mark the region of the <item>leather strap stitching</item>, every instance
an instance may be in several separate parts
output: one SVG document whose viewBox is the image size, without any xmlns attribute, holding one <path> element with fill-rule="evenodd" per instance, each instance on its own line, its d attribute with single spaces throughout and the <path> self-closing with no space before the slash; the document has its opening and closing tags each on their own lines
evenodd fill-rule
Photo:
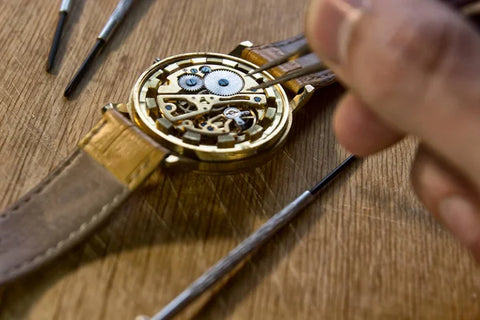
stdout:
<svg viewBox="0 0 480 320">
<path fill-rule="evenodd" d="M 87 222 L 83 223 L 79 228 L 71 232 L 66 238 L 59 241 L 56 245 L 52 246 L 44 251 L 44 252 L 37 255 L 31 259 L 23 262 L 1 273 L 7 276 L 20 270 L 26 268 L 35 263 L 42 260 L 46 260 L 50 256 L 55 255 L 65 244 L 68 240 L 76 236 L 96 220 L 106 213 L 120 201 L 129 193 L 129 189 L 124 189 L 124 191 L 113 198 L 112 201 L 103 206 L 97 214 L 93 215 L 91 219 Z"/>
<path fill-rule="evenodd" d="M 34 189 L 29 196 L 23 199 L 19 202 L 12 208 L 7 210 L 0 215 L 1 218 L 8 218 L 9 214 L 13 214 L 14 212 L 19 210 L 22 206 L 29 202 L 33 197 L 41 193 L 52 181 L 69 167 L 76 159 L 80 153 L 80 150 L 76 149 L 69 159 L 62 164 L 45 180 Z M 95 134 L 97 134 L 104 126 L 106 122 L 103 118 L 98 127 L 94 129 L 88 137 L 86 141 L 87 144 Z"/>
<path fill-rule="evenodd" d="M 145 158 L 143 162 L 138 166 L 128 178 L 127 181 L 129 188 L 131 188 L 131 186 L 136 184 L 136 178 L 143 175 L 144 170 L 148 170 L 148 166 L 151 159 L 151 157 L 154 151 L 153 151 L 151 152 L 150 152 L 149 156 Z"/>
<path fill-rule="evenodd" d="M 46 260 L 49 256 L 53 255 L 63 247 L 68 240 L 74 237 L 100 217 L 106 213 L 131 191 L 129 189 L 125 188 L 121 193 L 116 195 L 111 201 L 103 206 L 99 212 L 92 216 L 92 218 L 88 221 L 79 226 L 79 228 L 71 232 L 66 238 L 61 240 L 54 245 L 27 261 L 25 261 L 6 270 L 1 274 L 7 276 L 18 271 L 18 270 L 26 268 L 40 260 Z M 75 161 L 78 157 L 81 151 L 77 149 L 68 161 L 64 163 L 46 180 L 41 183 L 28 197 L 24 199 L 9 211 L 12 213 L 20 208 L 36 196 L 38 195 Z M 87 145 L 95 135 L 99 133 L 106 123 L 106 120 L 102 119 L 98 126 L 85 138 L 85 145 Z M 2 214 L 2 217 L 7 217 L 7 214 Z"/>
<path fill-rule="evenodd" d="M 81 145 L 88 145 L 89 143 L 95 135 L 99 133 L 103 127 L 107 124 L 107 120 L 104 118 L 102 118 L 100 122 L 96 125 L 96 127 L 87 134 L 81 141 Z"/>
<path fill-rule="evenodd" d="M 13 214 L 21 208 L 27 203 L 35 196 L 41 193 L 45 187 L 46 187 L 59 175 L 72 164 L 79 154 L 79 150 L 75 150 L 75 151 L 67 161 L 66 161 L 59 167 L 45 180 L 33 190 L 29 196 L 23 199 L 10 209 L 8 209 L 0 215 L 1 218 L 6 218 L 10 215 Z"/>
</svg>

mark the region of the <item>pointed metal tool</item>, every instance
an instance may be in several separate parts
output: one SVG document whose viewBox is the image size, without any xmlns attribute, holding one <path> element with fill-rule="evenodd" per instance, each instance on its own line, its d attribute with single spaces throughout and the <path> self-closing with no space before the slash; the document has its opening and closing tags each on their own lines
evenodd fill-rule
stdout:
<svg viewBox="0 0 480 320">
<path fill-rule="evenodd" d="M 289 72 L 280 77 L 270 81 L 267 81 L 256 86 L 249 88 L 251 90 L 264 89 L 271 86 L 318 72 L 325 70 L 329 67 L 327 67 L 321 62 L 300 69 Z M 311 49 L 309 47 L 306 39 L 304 39 L 304 44 L 296 50 L 288 52 L 280 57 L 265 64 L 249 72 L 248 75 L 252 75 L 272 68 L 307 54 L 311 53 Z M 444 1 L 460 11 L 464 16 L 471 17 L 480 14 L 480 0 L 444 0 Z"/>
<path fill-rule="evenodd" d="M 201 276 L 163 308 L 161 311 L 151 318 L 144 316 L 138 316 L 136 320 L 164 320 L 171 319 L 184 309 L 205 292 L 234 271 L 243 262 L 249 257 L 258 249 L 275 235 L 279 230 L 290 222 L 306 207 L 313 201 L 324 188 L 342 172 L 352 164 L 357 158 L 352 155 L 346 159 L 312 188 L 304 192 L 287 206 L 277 213 L 258 229 Z"/>
<path fill-rule="evenodd" d="M 53 67 L 55 59 L 64 27 L 71 5 L 71 0 L 63 0 L 60 7 L 59 14 L 59 18 L 49 54 L 46 67 L 46 71 L 50 73 Z"/>
<path fill-rule="evenodd" d="M 287 73 L 280 77 L 270 81 L 267 81 L 256 86 L 249 88 L 251 91 L 259 89 L 264 89 L 268 87 L 294 79 L 314 73 L 326 70 L 329 68 L 321 62 L 320 63 L 316 63 L 302 68 L 302 69 L 292 71 Z"/>
<path fill-rule="evenodd" d="M 108 41 L 114 32 L 117 27 L 126 15 L 135 0 L 120 0 L 117 6 L 110 17 L 106 24 L 100 33 L 94 46 L 66 88 L 64 92 L 64 96 L 68 98 L 73 92 L 80 82 L 82 78 L 95 58 L 100 52 Z"/>
<path fill-rule="evenodd" d="M 265 64 L 258 68 L 250 71 L 247 75 L 250 75 L 258 73 L 264 71 L 282 64 L 288 62 L 288 61 L 297 57 L 303 56 L 311 52 L 311 50 L 305 39 L 305 43 L 299 48 L 293 51 L 289 52 L 282 56 Z"/>
</svg>

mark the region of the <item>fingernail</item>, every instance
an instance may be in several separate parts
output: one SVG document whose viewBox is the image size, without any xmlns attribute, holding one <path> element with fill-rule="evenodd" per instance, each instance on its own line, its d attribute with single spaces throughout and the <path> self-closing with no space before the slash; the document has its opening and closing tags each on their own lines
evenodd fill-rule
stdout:
<svg viewBox="0 0 480 320">
<path fill-rule="evenodd" d="M 451 196 L 441 201 L 438 207 L 440 218 L 446 226 L 454 235 L 458 237 L 461 242 L 468 246 L 475 245 L 475 242 L 480 239 L 480 218 L 478 210 L 474 204 L 462 196 Z"/>
<path fill-rule="evenodd" d="M 309 39 L 314 50 L 321 52 L 323 57 L 336 64 L 342 63 L 345 59 L 353 27 L 368 7 L 368 0 L 318 0 L 313 2 L 307 20 L 310 35 Z"/>
</svg>

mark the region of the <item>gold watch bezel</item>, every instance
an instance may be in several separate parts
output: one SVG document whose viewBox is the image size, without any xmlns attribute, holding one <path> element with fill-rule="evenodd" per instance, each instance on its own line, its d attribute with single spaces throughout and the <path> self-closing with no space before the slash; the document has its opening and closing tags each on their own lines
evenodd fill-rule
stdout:
<svg viewBox="0 0 480 320">
<path fill-rule="evenodd" d="M 225 54 L 206 52 L 195 52 L 175 55 L 162 60 L 152 65 L 140 76 L 132 90 L 127 108 L 131 118 L 141 129 L 161 144 L 174 152 L 178 157 L 180 163 L 192 163 L 201 162 L 193 166 L 198 170 L 204 171 L 223 171 L 220 167 L 226 168 L 227 171 L 234 170 L 238 167 L 247 167 L 260 159 L 269 158 L 263 153 L 269 153 L 278 148 L 284 141 L 290 129 L 292 122 L 292 110 L 290 106 L 288 97 L 283 88 L 279 85 L 269 88 L 269 94 L 274 94 L 278 105 L 283 109 L 273 130 L 260 139 L 231 148 L 216 148 L 208 146 L 194 146 L 187 144 L 176 138 L 159 130 L 146 111 L 144 89 L 153 78 L 167 66 L 178 64 L 181 69 L 183 64 L 188 63 L 192 64 L 217 63 L 225 68 L 239 68 L 245 73 L 258 67 L 254 64 L 239 57 Z M 264 81 L 274 78 L 269 74 L 265 72 L 257 77 L 262 77 Z M 182 157 L 186 157 L 185 161 L 181 161 Z"/>
</svg>

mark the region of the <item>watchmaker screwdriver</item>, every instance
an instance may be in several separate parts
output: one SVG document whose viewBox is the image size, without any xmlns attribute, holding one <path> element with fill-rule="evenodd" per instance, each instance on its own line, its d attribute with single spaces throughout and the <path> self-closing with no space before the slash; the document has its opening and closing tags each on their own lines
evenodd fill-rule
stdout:
<svg viewBox="0 0 480 320">
<path fill-rule="evenodd" d="M 135 0 L 120 0 L 117 6 L 109 18 L 109 19 L 98 36 L 95 44 L 90 52 L 66 88 L 64 92 L 64 96 L 68 98 L 72 93 L 78 85 L 88 68 L 92 63 L 94 59 L 100 52 L 106 44 L 118 26 L 126 15 L 131 6 Z"/>
<path fill-rule="evenodd" d="M 46 71 L 50 73 L 50 72 L 53 67 L 54 62 L 58 49 L 61 37 L 64 27 L 71 5 L 71 0 L 63 0 L 60 7 L 59 14 L 59 18 L 54 36 L 52 44 L 48 58 L 46 69 Z"/>
<path fill-rule="evenodd" d="M 205 292 L 227 276 L 232 275 L 231 273 L 258 249 L 276 234 L 279 230 L 290 222 L 305 208 L 314 200 L 319 193 L 345 169 L 349 167 L 357 158 L 352 155 L 347 158 L 312 188 L 304 192 L 298 197 L 277 213 L 258 229 L 196 280 L 187 288 L 176 297 L 159 312 L 151 318 L 144 316 L 138 316 L 135 320 L 164 320 L 171 319 L 184 309 Z"/>
</svg>

